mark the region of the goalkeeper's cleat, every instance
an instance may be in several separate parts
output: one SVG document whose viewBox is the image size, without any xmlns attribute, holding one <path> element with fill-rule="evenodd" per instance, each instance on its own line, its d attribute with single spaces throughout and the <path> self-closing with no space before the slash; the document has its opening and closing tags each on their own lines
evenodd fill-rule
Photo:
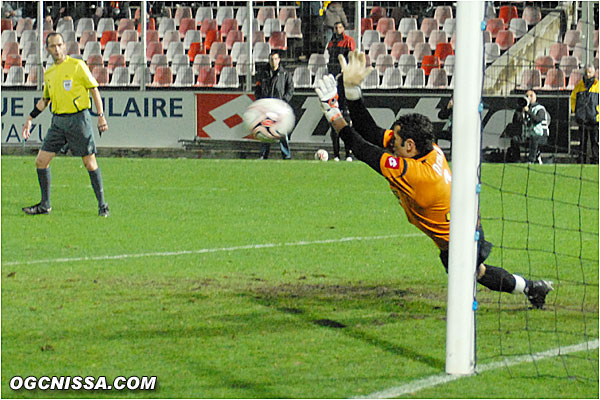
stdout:
<svg viewBox="0 0 600 400">
<path fill-rule="evenodd" d="M 29 215 L 36 215 L 49 214 L 51 210 L 51 208 L 46 208 L 41 205 L 41 203 L 28 207 L 26 207 L 22 208 L 22 211 Z"/>
<path fill-rule="evenodd" d="M 528 289 L 526 294 L 528 299 L 534 307 L 539 309 L 543 308 L 547 294 L 553 289 L 551 281 L 541 280 L 536 281 L 532 281 L 531 285 Z"/>
<path fill-rule="evenodd" d="M 99 206 L 99 211 L 98 215 L 101 217 L 105 217 L 105 218 L 109 216 L 110 214 L 108 204 L 107 206 L 106 204 L 100 207 Z"/>
</svg>

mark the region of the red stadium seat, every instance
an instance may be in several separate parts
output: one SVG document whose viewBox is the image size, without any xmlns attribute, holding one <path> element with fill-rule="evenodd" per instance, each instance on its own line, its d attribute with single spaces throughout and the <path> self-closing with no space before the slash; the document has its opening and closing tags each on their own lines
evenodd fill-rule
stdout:
<svg viewBox="0 0 600 400">
<path fill-rule="evenodd" d="M 215 60 L 215 69 L 217 74 L 220 74 L 223 68 L 226 67 L 232 67 L 233 65 L 231 56 L 222 54 L 217 55 L 217 56 Z"/>
<path fill-rule="evenodd" d="M 505 25 L 505 28 L 508 28 L 509 23 L 511 19 L 520 17 L 518 15 L 517 6 L 503 5 L 500 9 L 499 13 L 498 18 L 502 19 Z"/>
<path fill-rule="evenodd" d="M 540 71 L 540 75 L 545 76 L 548 70 L 554 68 L 554 61 L 552 57 L 550 56 L 541 56 L 536 58 L 535 63 L 535 68 Z"/>
<path fill-rule="evenodd" d="M 203 38 L 206 37 L 208 31 L 217 31 L 218 29 L 217 23 L 216 19 L 206 19 L 202 21 L 200 29 L 201 34 Z"/>
<path fill-rule="evenodd" d="M 448 55 L 454 55 L 454 51 L 451 43 L 438 43 L 436 47 L 434 55 L 438 57 L 442 63 L 445 61 Z"/>
<path fill-rule="evenodd" d="M 103 58 L 102 55 L 98 54 L 90 54 L 87 59 L 86 62 L 90 71 L 93 71 L 95 68 L 104 66 Z"/>
<path fill-rule="evenodd" d="M 135 30 L 135 23 L 133 19 L 125 18 L 121 18 L 119 21 L 117 30 L 119 37 L 123 34 L 124 31 L 129 30 Z"/>
<path fill-rule="evenodd" d="M 105 49 L 107 43 L 111 41 L 118 41 L 118 36 L 117 31 L 113 30 L 107 30 L 102 33 L 101 39 L 100 37 L 101 49 Z"/>
<path fill-rule="evenodd" d="M 7 44 L 6 42 L 2 48 L 2 55 L 1 57 L 3 62 L 7 60 L 8 55 L 19 55 L 19 43 L 15 42 L 8 42 Z"/>
<path fill-rule="evenodd" d="M 156 30 L 156 23 L 154 18 L 149 18 L 146 29 L 148 30 L 146 31 L 155 30 Z M 138 34 L 142 35 L 141 34 L 141 23 L 138 23 L 137 28 Z"/>
<path fill-rule="evenodd" d="M 541 87 L 541 75 L 539 69 L 525 69 L 522 73 L 521 78 L 521 82 L 519 88 L 524 90 L 531 89 L 537 89 Z"/>
<path fill-rule="evenodd" d="M 125 67 L 126 65 L 125 59 L 124 55 L 118 54 L 114 54 L 109 57 L 108 64 L 108 69 L 111 74 L 113 72 L 115 68 L 120 67 Z M 89 57 L 88 60 L 89 62 Z"/>
<path fill-rule="evenodd" d="M 287 50 L 287 37 L 285 32 L 272 32 L 268 42 L 270 45 L 272 50 L 283 50 L 283 51 Z"/>
<path fill-rule="evenodd" d="M 190 44 L 190 49 L 188 50 L 188 54 L 190 62 L 193 62 L 197 54 L 206 54 L 206 50 L 204 48 L 202 43 L 198 42 L 194 42 Z"/>
<path fill-rule="evenodd" d="M 373 30 L 374 28 L 373 24 L 373 20 L 370 18 L 361 18 L 361 36 L 363 35 L 365 30 Z"/>
<path fill-rule="evenodd" d="M 1 31 L 8 30 L 13 30 L 13 26 L 12 21 L 13 20 L 9 19 L 2 18 L 1 21 Z"/>
<path fill-rule="evenodd" d="M 150 42 L 149 44 L 148 42 L 146 54 L 147 61 L 151 61 L 153 55 L 158 54 L 164 54 L 163 47 L 161 42 Z"/>
<path fill-rule="evenodd" d="M 108 68 L 101 66 L 97 66 L 91 71 L 93 76 L 101 87 L 102 86 L 108 85 L 109 81 L 109 73 Z"/>
<path fill-rule="evenodd" d="M 179 27 L 179 31 L 180 39 L 183 40 L 187 31 L 190 30 L 196 30 L 196 23 L 194 18 L 182 18 Z"/>
<path fill-rule="evenodd" d="M 584 74 L 584 70 L 582 69 L 576 69 L 571 71 L 569 76 L 567 87 L 565 88 L 572 91 L 579 81 L 583 78 Z"/>
<path fill-rule="evenodd" d="M 243 36 L 242 31 L 236 30 L 230 30 L 227 35 L 225 41 L 227 48 L 228 51 L 231 51 L 232 47 L 235 42 L 243 42 Z"/>
<path fill-rule="evenodd" d="M 496 37 L 498 32 L 502 30 L 504 30 L 504 22 L 502 19 L 498 18 L 493 18 L 488 20 L 486 28 L 486 31 L 490 31 L 492 38 Z"/>
<path fill-rule="evenodd" d="M 572 51 L 579 44 L 581 35 L 581 32 L 577 30 L 568 30 L 565 34 L 564 38 L 563 43 L 567 44 L 569 50 Z"/>
<path fill-rule="evenodd" d="M 545 82 L 542 88 L 544 90 L 561 90 L 565 88 L 566 82 L 565 75 L 563 71 L 559 69 L 554 68 L 547 71 Z"/>
<path fill-rule="evenodd" d="M 386 45 L 386 49 L 392 49 L 394 44 L 400 42 L 401 44 L 402 40 L 402 35 L 400 31 L 399 31 L 393 30 L 395 31 L 388 31 L 384 39 L 384 44 Z"/>
<path fill-rule="evenodd" d="M 399 42 L 395 42 L 397 43 L 394 43 L 391 50 L 391 54 L 395 61 L 397 62 L 402 54 L 409 54 L 408 45 L 405 43 Z"/>
<path fill-rule="evenodd" d="M 169 86 L 173 84 L 173 74 L 171 68 L 167 66 L 157 66 L 156 71 L 154 75 L 153 81 L 151 85 L 154 86 Z"/>
<path fill-rule="evenodd" d="M 8 54 L 5 59 L 4 66 L 4 73 L 8 73 L 8 72 L 12 66 L 16 66 L 21 67 L 22 65 L 22 60 L 20 55 L 16 54 Z"/>
<path fill-rule="evenodd" d="M 432 69 L 437 68 L 441 68 L 440 61 L 438 57 L 434 55 L 424 55 L 423 58 L 421 65 L 421 67 L 425 72 L 425 76 L 429 76 Z"/>
<path fill-rule="evenodd" d="M 296 18 L 297 14 L 296 13 L 296 8 L 294 7 L 281 7 L 279 11 L 279 15 L 278 17 L 282 25 L 284 25 L 287 20 L 288 19 L 292 18 Z"/>
<path fill-rule="evenodd" d="M 200 69 L 197 80 L 196 86 L 203 87 L 210 87 L 214 86 L 217 82 L 217 76 L 215 68 L 204 67 Z"/>
<path fill-rule="evenodd" d="M 95 30 L 85 30 L 87 31 L 83 31 L 79 40 L 79 47 L 83 49 L 87 43 L 88 42 L 93 42 L 98 41 L 97 36 L 97 34 Z"/>
<path fill-rule="evenodd" d="M 568 56 L 569 54 L 567 45 L 563 43 L 553 43 L 550 47 L 549 54 L 554 60 L 554 64 L 559 64 L 563 56 Z"/>
<path fill-rule="evenodd" d="M 211 30 L 206 32 L 205 43 L 204 41 L 204 46 L 207 52 L 211 50 L 210 49 L 213 43 L 222 41 L 219 32 L 216 30 Z"/>
<path fill-rule="evenodd" d="M 506 50 L 512 46 L 515 42 L 515 37 L 513 32 L 509 30 L 502 30 L 497 33 L 496 40 L 496 42 L 499 46 L 502 51 Z"/>
<path fill-rule="evenodd" d="M 450 6 L 437 6 L 434 12 L 434 17 L 438 22 L 439 25 L 442 26 L 447 18 L 453 18 L 453 14 L 452 7 Z"/>
<path fill-rule="evenodd" d="M 424 18 L 421 24 L 420 30 L 424 33 L 424 34 L 427 39 L 429 37 L 431 32 L 439 29 L 438 21 L 436 19 L 432 18 Z"/>
<path fill-rule="evenodd" d="M 157 30 L 147 30 L 146 35 L 146 43 L 148 44 L 152 42 L 160 42 L 159 33 Z"/>
<path fill-rule="evenodd" d="M 396 31 L 395 24 L 395 22 L 393 18 L 389 18 L 383 17 L 384 18 L 380 18 L 376 28 L 376 30 L 380 33 L 381 37 L 385 37 L 387 33 L 387 32 L 391 32 Z"/>
<path fill-rule="evenodd" d="M 371 10 L 369 14 L 369 19 L 370 17 L 373 21 L 374 26 L 377 26 L 380 19 L 385 17 L 387 16 L 387 12 L 385 8 L 380 6 L 374 6 Z"/>
<path fill-rule="evenodd" d="M 526 20 L 528 25 L 529 26 L 537 24 L 541 19 L 541 12 L 539 8 L 534 6 L 526 6 L 523 11 L 522 18 Z"/>
<path fill-rule="evenodd" d="M 227 34 L 231 31 L 235 31 L 239 30 L 239 27 L 237 19 L 233 18 L 225 18 L 222 24 L 220 29 L 221 37 L 227 37 Z"/>
</svg>

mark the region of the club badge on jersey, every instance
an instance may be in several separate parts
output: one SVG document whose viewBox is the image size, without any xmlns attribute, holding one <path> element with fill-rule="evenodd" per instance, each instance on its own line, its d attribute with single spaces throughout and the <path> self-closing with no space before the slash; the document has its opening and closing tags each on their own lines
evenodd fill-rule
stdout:
<svg viewBox="0 0 600 400">
<path fill-rule="evenodd" d="M 400 163 L 398 159 L 398 158 L 390 156 L 390 157 L 387 158 L 385 165 L 386 168 L 393 169 L 399 169 Z"/>
</svg>

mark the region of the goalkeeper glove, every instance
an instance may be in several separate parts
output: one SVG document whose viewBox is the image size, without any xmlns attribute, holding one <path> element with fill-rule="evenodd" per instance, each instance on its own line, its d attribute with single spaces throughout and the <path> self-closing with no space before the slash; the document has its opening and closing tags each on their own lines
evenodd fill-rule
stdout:
<svg viewBox="0 0 600 400">
<path fill-rule="evenodd" d="M 317 82 L 315 91 L 320 100 L 321 107 L 328 121 L 332 122 L 336 119 L 342 117 L 339 107 L 336 79 L 330 74 L 325 76 Z"/>
<path fill-rule="evenodd" d="M 372 72 L 373 68 L 372 66 L 366 67 L 366 58 L 365 54 L 357 51 L 353 51 L 349 53 L 349 60 L 347 63 L 343 55 L 339 55 L 338 59 L 340 63 L 342 72 L 346 98 L 349 100 L 358 100 L 361 96 L 360 83 Z"/>
</svg>

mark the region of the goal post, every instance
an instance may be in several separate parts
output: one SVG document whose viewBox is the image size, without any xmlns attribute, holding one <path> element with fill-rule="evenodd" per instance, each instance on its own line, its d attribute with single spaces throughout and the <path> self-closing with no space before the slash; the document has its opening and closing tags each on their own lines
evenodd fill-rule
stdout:
<svg viewBox="0 0 600 400">
<path fill-rule="evenodd" d="M 478 194 L 479 178 L 481 130 L 481 119 L 480 108 L 482 93 L 483 71 L 483 44 L 482 23 L 484 19 L 485 2 L 461 2 L 457 3 L 456 24 L 456 41 L 454 81 L 454 103 L 452 119 L 452 176 L 448 285 L 446 356 L 446 373 L 456 375 L 467 375 L 475 372 L 475 272 L 477 253 L 476 225 L 478 216 L 479 198 Z"/>
</svg>

